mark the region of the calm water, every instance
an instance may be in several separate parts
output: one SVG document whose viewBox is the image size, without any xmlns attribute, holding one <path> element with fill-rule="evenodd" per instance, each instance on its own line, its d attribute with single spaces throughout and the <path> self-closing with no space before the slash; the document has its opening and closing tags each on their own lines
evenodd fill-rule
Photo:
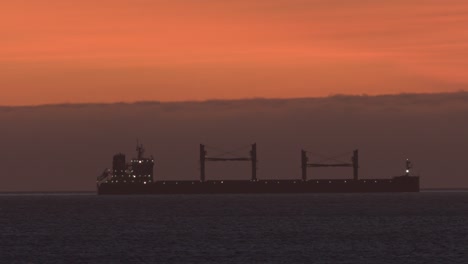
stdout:
<svg viewBox="0 0 468 264">
<path fill-rule="evenodd" d="M 427 192 L 412 194 L 322 194 L 300 195 L 237 195 L 145 196 L 45 195 L 0 195 L 0 263 L 240 263 L 468 263 L 468 192 Z"/>
</svg>

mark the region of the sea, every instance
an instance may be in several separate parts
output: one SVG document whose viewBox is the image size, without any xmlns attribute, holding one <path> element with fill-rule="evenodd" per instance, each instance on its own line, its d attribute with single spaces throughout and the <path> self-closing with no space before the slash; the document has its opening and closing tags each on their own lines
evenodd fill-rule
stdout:
<svg viewBox="0 0 468 264">
<path fill-rule="evenodd" d="M 468 263 L 468 191 L 428 191 L 419 193 L 358 194 L 267 194 L 237 195 L 168 195 L 98 196 L 93 193 L 66 193 L 0 194 L 0 263 L 374 263 Z"/>
</svg>

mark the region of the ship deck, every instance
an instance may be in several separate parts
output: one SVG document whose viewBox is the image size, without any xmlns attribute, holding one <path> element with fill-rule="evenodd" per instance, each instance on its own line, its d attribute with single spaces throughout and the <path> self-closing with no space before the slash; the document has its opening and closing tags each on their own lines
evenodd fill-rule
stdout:
<svg viewBox="0 0 468 264">
<path fill-rule="evenodd" d="M 383 179 L 379 178 L 354 180 L 350 179 L 312 179 L 307 181 L 295 180 L 260 180 L 256 181 L 242 180 L 211 180 L 203 182 L 199 181 L 182 180 L 178 181 L 157 181 L 152 183 L 142 184 L 114 183 L 103 183 L 98 186 L 98 194 L 189 194 L 244 193 L 323 193 L 327 192 L 342 193 L 369 192 L 419 192 L 419 177 L 415 176 L 399 176 L 388 179 Z"/>
</svg>

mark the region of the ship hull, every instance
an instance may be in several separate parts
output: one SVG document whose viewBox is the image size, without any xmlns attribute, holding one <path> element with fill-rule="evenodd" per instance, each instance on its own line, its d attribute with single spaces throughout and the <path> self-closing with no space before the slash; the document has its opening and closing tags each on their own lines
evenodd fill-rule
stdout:
<svg viewBox="0 0 468 264">
<path fill-rule="evenodd" d="M 390 179 L 375 179 L 349 180 L 324 179 L 304 181 L 296 180 L 271 180 L 249 181 L 234 180 L 222 181 L 208 181 L 204 182 L 196 181 L 159 181 L 149 184 L 104 183 L 100 184 L 97 189 L 97 194 L 104 195 L 155 194 L 237 194 L 274 193 L 349 193 L 394 192 L 419 192 L 419 177 L 415 176 L 401 176 Z"/>
</svg>

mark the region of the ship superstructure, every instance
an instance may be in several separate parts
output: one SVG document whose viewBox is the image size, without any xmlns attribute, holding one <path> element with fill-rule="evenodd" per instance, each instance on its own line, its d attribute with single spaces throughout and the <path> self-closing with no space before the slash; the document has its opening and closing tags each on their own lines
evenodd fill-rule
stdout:
<svg viewBox="0 0 468 264">
<path fill-rule="evenodd" d="M 132 185 L 142 185 L 150 184 L 154 182 L 153 176 L 154 166 L 154 157 L 145 158 L 144 155 L 145 149 L 144 151 L 143 145 L 138 143 L 136 149 L 137 153 L 137 157 L 131 159 L 130 162 L 126 162 L 126 156 L 121 153 L 114 155 L 113 158 L 112 170 L 106 169 L 100 177 L 98 177 L 98 184 L 107 183 L 105 184 Z"/>
</svg>

